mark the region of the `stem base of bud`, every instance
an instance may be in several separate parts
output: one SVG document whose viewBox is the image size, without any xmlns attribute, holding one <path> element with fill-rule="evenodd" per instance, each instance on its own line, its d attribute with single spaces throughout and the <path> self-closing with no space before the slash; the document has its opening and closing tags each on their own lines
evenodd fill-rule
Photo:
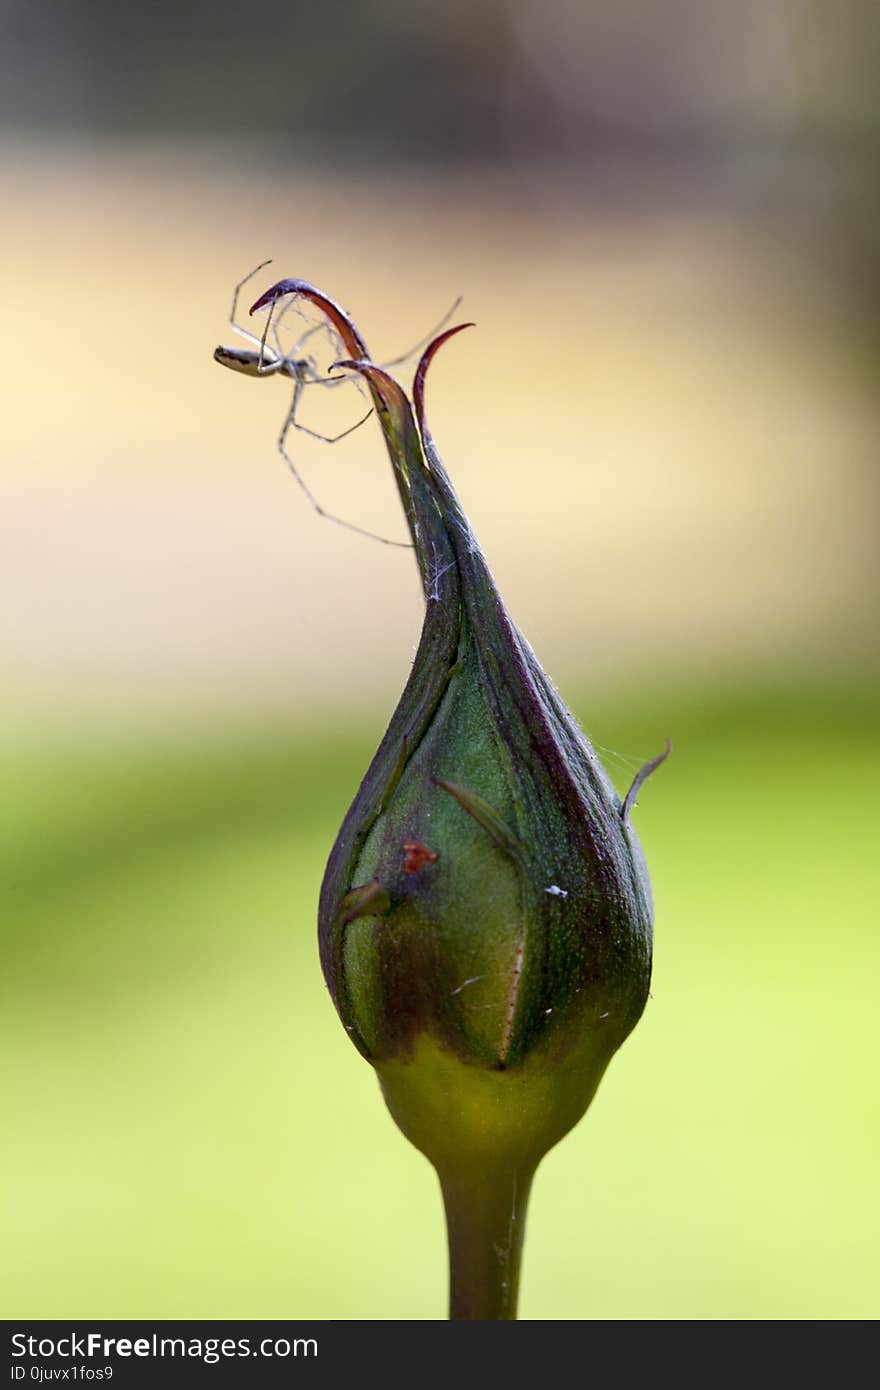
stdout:
<svg viewBox="0 0 880 1390">
<path fill-rule="evenodd" d="M 387 1106 L 401 1131 L 432 1162 L 439 1176 L 446 1212 L 450 1262 L 450 1318 L 458 1320 L 507 1320 L 515 1318 L 527 1204 L 533 1176 L 543 1155 L 578 1122 L 592 1099 L 609 1058 L 586 1058 L 582 1050 L 559 1059 L 537 1051 L 510 1068 L 491 1068 L 467 1062 L 424 1034 L 410 1055 L 375 1062 Z"/>
<path fill-rule="evenodd" d="M 516 1316 L 527 1207 L 534 1171 L 533 1167 L 467 1165 L 462 1162 L 453 1172 L 439 1173 L 447 1224 L 450 1273 L 449 1320 L 514 1320 Z"/>
</svg>

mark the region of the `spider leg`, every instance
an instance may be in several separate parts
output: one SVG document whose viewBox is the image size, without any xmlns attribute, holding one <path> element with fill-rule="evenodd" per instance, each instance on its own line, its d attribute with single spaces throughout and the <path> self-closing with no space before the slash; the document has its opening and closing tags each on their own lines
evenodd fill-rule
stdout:
<svg viewBox="0 0 880 1390">
<path fill-rule="evenodd" d="M 270 305 L 262 335 L 259 341 L 259 357 L 256 369 L 259 375 L 279 371 L 288 364 L 282 351 L 276 358 L 274 349 L 267 347 L 267 340 L 269 329 L 272 323 L 275 307 L 274 300 Z"/>
<path fill-rule="evenodd" d="M 305 428 L 296 424 L 295 416 L 304 383 L 300 381 L 296 381 L 290 407 L 277 442 L 277 447 L 289 470 L 318 515 L 343 527 L 387 545 L 402 548 L 412 548 L 408 543 L 396 541 L 386 538 L 332 514 L 322 508 L 297 469 L 286 447 L 286 440 L 290 427 Z M 314 436 L 320 439 L 324 436 Z"/>
<path fill-rule="evenodd" d="M 449 321 L 458 308 L 462 301 L 462 296 L 458 296 L 445 315 L 428 333 L 406 352 L 378 365 L 383 369 L 403 364 L 412 358 L 431 342 Z"/>
<path fill-rule="evenodd" d="M 298 364 L 303 361 L 303 345 L 316 334 L 322 333 L 326 335 L 333 355 L 345 351 L 344 346 L 328 321 L 322 321 L 314 324 L 307 328 L 286 354 L 290 361 Z M 312 374 L 305 378 L 305 384 L 313 385 L 337 386 L 346 382 L 356 381 L 352 376 L 319 376 L 313 365 L 310 369 Z M 283 308 L 278 323 L 290 306 L 291 302 Z M 355 382 L 363 396 L 362 384 L 359 379 Z"/>
<path fill-rule="evenodd" d="M 300 343 L 313 333 L 325 328 L 329 331 L 329 324 L 319 323 L 312 326 L 289 350 L 285 350 L 281 340 L 281 331 L 286 317 L 299 301 L 299 297 L 291 294 L 283 303 L 280 299 L 275 301 L 272 311 L 275 316 L 273 324 L 273 339 L 279 356 L 285 357 L 294 362 L 300 356 L 299 349 Z"/>
<path fill-rule="evenodd" d="M 271 262 L 271 257 L 257 266 L 235 286 L 229 318 L 230 326 L 242 337 L 253 345 L 259 347 L 261 340 L 253 333 L 239 324 L 236 320 L 236 315 L 239 297 L 242 289 L 256 274 Z"/>
<path fill-rule="evenodd" d="M 296 346 L 291 353 L 286 353 L 280 336 L 280 328 L 285 315 L 297 300 L 297 295 L 292 296 L 279 310 L 277 299 L 270 304 L 263 331 L 259 337 L 236 322 L 235 315 L 239 296 L 243 286 L 271 261 L 271 257 L 259 265 L 239 282 L 235 288 L 230 319 L 231 326 L 242 336 L 259 349 L 259 357 L 255 367 L 255 375 L 269 375 L 283 370 L 293 378 L 296 361 Z M 328 324 L 315 324 L 299 341 L 304 341 L 312 333 L 326 328 L 335 349 L 337 345 Z M 270 328 L 273 345 L 269 345 Z"/>
<path fill-rule="evenodd" d="M 295 418 L 290 417 L 288 429 L 290 425 L 314 439 L 331 444 L 337 443 L 358 429 L 369 419 L 373 412 L 372 407 L 361 419 L 338 434 L 332 437 L 326 436 L 299 423 Z M 315 384 L 298 382 L 296 386 L 300 387 L 305 384 Z"/>
<path fill-rule="evenodd" d="M 298 422 L 295 417 L 295 410 L 288 425 L 319 441 L 331 444 L 337 443 L 362 426 L 374 412 L 372 406 L 360 419 L 334 436 L 327 436 Z M 347 383 L 354 385 L 363 398 L 365 393 L 362 380 L 347 374 L 323 377 L 316 375 L 295 377 L 300 387 L 315 385 L 336 386 Z M 303 344 L 315 333 L 326 331 L 331 341 L 334 351 L 342 347 L 329 325 L 318 323 L 309 328 L 292 348 L 287 360 L 295 369 L 303 360 L 299 355 Z"/>
<path fill-rule="evenodd" d="M 236 316 L 238 301 L 242 288 L 261 270 L 271 263 L 271 257 L 258 265 L 235 285 L 229 320 L 230 326 L 243 338 L 259 349 L 259 357 L 254 369 L 257 375 L 266 375 L 285 370 L 288 364 L 278 334 L 277 321 L 274 325 L 273 335 L 275 347 L 268 346 L 267 341 L 276 306 L 274 301 L 270 306 L 263 332 L 259 337 L 236 321 Z"/>
</svg>

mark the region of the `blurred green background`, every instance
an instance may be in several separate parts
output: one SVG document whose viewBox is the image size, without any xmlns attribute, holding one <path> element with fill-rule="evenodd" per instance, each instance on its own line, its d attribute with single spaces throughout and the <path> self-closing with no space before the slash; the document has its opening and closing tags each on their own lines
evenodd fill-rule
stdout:
<svg viewBox="0 0 880 1390">
<path fill-rule="evenodd" d="M 316 900 L 326 853 L 410 668 L 421 606 L 412 558 L 319 520 L 273 451 L 287 398 L 279 381 L 252 383 L 214 365 L 235 281 L 270 254 L 274 272 L 313 279 L 350 308 L 379 360 L 417 340 L 460 292 L 477 324 L 434 369 L 432 427 L 511 609 L 622 787 L 669 735 L 675 756 L 644 789 L 636 815 L 658 900 L 654 996 L 580 1127 L 544 1161 L 532 1199 L 521 1308 L 523 1318 L 870 1318 L 878 1312 L 877 1093 L 878 721 L 878 25 L 872 4 L 543 3 L 263 5 L 253 22 L 218 2 L 208 31 L 195 5 L 32 7 L 13 0 L 0 15 L 0 264 L 4 278 L 0 492 L 2 1095 L 3 1308 L 6 1317 L 435 1318 L 445 1313 L 444 1231 L 436 1178 L 387 1117 L 372 1074 L 347 1042 L 321 981 L 315 939 Z M 381 442 L 369 424 L 334 449 L 298 438 L 296 459 L 325 507 L 392 537 L 403 535 Z M 359 400 L 311 390 L 302 418 L 319 429 L 356 420 Z"/>
</svg>

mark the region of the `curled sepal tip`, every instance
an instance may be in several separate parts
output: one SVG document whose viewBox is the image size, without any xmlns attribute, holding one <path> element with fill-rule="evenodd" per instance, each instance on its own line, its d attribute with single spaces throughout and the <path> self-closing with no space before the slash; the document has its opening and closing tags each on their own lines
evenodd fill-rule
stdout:
<svg viewBox="0 0 880 1390">
<path fill-rule="evenodd" d="M 629 822 L 629 816 L 636 803 L 636 798 L 642 786 L 649 776 L 666 761 L 672 751 L 671 741 L 667 738 L 664 750 L 654 758 L 645 763 L 636 774 L 626 794 L 621 807 L 621 819 L 625 827 Z"/>
<path fill-rule="evenodd" d="M 424 434 L 426 428 L 424 402 L 424 390 L 427 371 L 434 357 L 440 348 L 451 338 L 467 328 L 475 326 L 474 322 L 467 322 L 448 329 L 439 335 L 427 346 L 420 359 L 414 376 L 413 389 L 413 399 L 420 430 Z"/>
<path fill-rule="evenodd" d="M 368 358 L 369 354 L 365 343 L 350 316 L 339 304 L 311 283 L 300 279 L 282 279 L 271 286 L 251 305 L 249 311 L 250 316 L 260 309 L 267 306 L 274 307 L 278 300 L 288 295 L 305 299 L 312 303 L 329 319 L 352 358 Z"/>
</svg>

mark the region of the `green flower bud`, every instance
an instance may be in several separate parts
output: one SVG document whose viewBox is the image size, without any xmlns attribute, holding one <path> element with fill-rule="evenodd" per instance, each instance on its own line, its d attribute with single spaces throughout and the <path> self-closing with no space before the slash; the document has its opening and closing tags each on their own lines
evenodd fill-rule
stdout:
<svg viewBox="0 0 880 1390">
<path fill-rule="evenodd" d="M 538 1160 L 582 1117 L 612 1056 L 638 1021 L 647 999 L 651 971 L 652 907 L 648 876 L 630 815 L 635 792 L 662 756 L 642 770 L 624 802 L 507 612 L 424 422 L 424 385 L 427 366 L 452 329 L 430 344 L 416 371 L 412 406 L 398 383 L 369 361 L 363 341 L 338 306 L 302 281 L 281 281 L 257 303 L 270 303 L 287 292 L 307 296 L 329 316 L 353 360 L 338 365 L 360 372 L 371 389 L 418 561 L 426 605 L 421 640 L 405 690 L 333 846 L 321 891 L 319 917 L 320 958 L 332 999 L 354 1044 L 377 1071 L 388 1107 L 402 1131 L 436 1166 L 446 1199 L 452 1261 L 452 1317 L 513 1318 L 526 1199 Z"/>
</svg>

